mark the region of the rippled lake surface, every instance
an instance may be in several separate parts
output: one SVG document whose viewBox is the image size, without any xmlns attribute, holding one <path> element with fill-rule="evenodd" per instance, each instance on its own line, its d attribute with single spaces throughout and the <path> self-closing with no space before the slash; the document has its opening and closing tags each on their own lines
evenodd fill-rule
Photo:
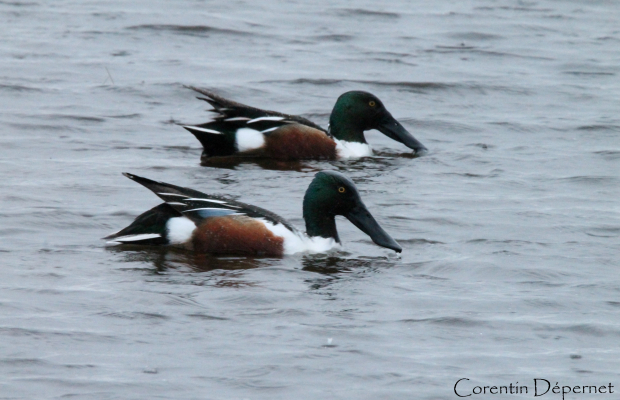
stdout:
<svg viewBox="0 0 620 400">
<path fill-rule="evenodd" d="M 0 260 L 0 399 L 454 399 L 453 386 L 459 378 L 470 378 L 464 390 L 480 385 L 532 384 L 534 377 L 570 385 L 620 384 L 620 262 L 620 5 L 613 1 L 395 1 L 384 4 L 367 1 L 277 2 L 215 1 L 0 1 L 1 44 L 0 73 Z M 402 257 L 375 245 L 345 219 L 337 220 L 345 250 L 322 255 L 299 255 L 280 258 L 208 257 L 174 250 L 108 247 L 100 238 L 127 225 L 137 215 L 160 202 L 151 192 L 120 175 L 125 171 L 266 207 L 302 228 L 301 199 L 313 175 L 324 168 L 345 172 L 356 182 L 369 209 L 404 248 Z M 414 159 L 408 149 L 373 130 L 366 135 L 377 156 L 346 162 L 307 162 L 287 166 L 248 162 L 221 168 L 200 167 L 201 144 L 176 124 L 206 122 L 208 106 L 182 85 L 199 85 L 246 104 L 302 115 L 326 126 L 335 99 L 346 90 L 367 90 L 379 96 L 396 118 L 430 150 L 427 156 Z"/>
</svg>

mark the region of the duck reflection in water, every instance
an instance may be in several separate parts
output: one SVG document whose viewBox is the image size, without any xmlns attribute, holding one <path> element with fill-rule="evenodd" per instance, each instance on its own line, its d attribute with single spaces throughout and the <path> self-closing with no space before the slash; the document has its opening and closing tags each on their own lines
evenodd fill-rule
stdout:
<svg viewBox="0 0 620 400">
<path fill-rule="evenodd" d="M 120 255 L 125 263 L 136 265 L 132 268 L 127 268 L 145 272 L 149 275 L 168 276 L 178 284 L 180 279 L 189 284 L 197 286 L 228 287 L 249 287 L 257 285 L 257 283 L 243 278 L 245 271 L 258 268 L 271 266 L 280 259 L 244 257 L 218 257 L 207 254 L 202 254 L 172 247 L 149 247 L 128 245 L 120 247 L 106 247 L 107 251 Z M 191 279 L 183 280 L 184 273 L 192 274 Z"/>
</svg>

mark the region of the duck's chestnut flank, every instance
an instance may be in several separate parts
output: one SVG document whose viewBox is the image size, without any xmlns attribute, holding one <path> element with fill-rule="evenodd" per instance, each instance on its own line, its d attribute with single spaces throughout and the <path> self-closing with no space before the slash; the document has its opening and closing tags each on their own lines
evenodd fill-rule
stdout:
<svg viewBox="0 0 620 400">
<path fill-rule="evenodd" d="M 317 159 L 336 160 L 336 142 L 323 132 L 317 130 L 300 124 L 293 124 L 282 127 L 266 136 L 265 145 L 265 150 L 268 157 L 278 159 Z"/>
<path fill-rule="evenodd" d="M 246 216 L 225 216 L 208 218 L 197 227 L 192 237 L 193 249 L 198 252 L 216 254 L 228 254 L 257 256 L 261 255 L 282 256 L 284 249 L 284 239 L 277 236 L 267 228 L 265 224 Z"/>
</svg>

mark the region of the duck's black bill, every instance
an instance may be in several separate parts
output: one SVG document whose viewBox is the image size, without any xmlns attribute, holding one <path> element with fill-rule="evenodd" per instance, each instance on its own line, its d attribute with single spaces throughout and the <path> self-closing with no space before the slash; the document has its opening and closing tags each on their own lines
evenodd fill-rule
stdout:
<svg viewBox="0 0 620 400">
<path fill-rule="evenodd" d="M 363 203 L 358 203 L 348 214 L 343 215 L 356 226 L 370 237 L 377 245 L 391 249 L 397 252 L 402 252 L 402 247 L 387 233 L 381 227 L 367 209 Z"/>
<path fill-rule="evenodd" d="M 428 152 L 427 148 L 410 134 L 397 120 L 393 118 L 391 114 L 387 114 L 379 123 L 376 129 L 392 139 L 402 143 L 408 147 L 414 150 L 417 155 L 422 155 Z"/>
</svg>

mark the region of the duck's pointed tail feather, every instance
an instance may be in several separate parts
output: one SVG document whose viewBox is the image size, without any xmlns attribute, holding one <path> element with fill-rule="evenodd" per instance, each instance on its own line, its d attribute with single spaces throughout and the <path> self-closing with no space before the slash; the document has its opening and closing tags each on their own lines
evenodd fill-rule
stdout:
<svg viewBox="0 0 620 400">
<path fill-rule="evenodd" d="M 156 181 L 125 172 L 122 174 L 132 180 L 144 186 L 150 190 L 165 201 L 174 201 L 175 196 L 188 197 L 201 197 L 208 196 L 204 193 L 188 188 L 178 186 L 163 182 Z"/>
<path fill-rule="evenodd" d="M 215 120 L 214 122 L 200 126 L 194 126 L 184 125 L 183 128 L 192 133 L 203 146 L 203 154 L 208 157 L 227 156 L 235 154 L 237 150 L 235 146 L 234 133 L 230 134 L 222 133 L 214 129 L 210 125 L 219 123 Z M 207 128 L 203 126 L 210 126 Z"/>
<path fill-rule="evenodd" d="M 170 219 L 182 216 L 181 214 L 168 204 L 163 203 L 145 212 L 137 217 L 130 225 L 115 233 L 109 235 L 103 238 L 117 243 L 145 244 L 152 245 L 164 245 L 169 243 L 168 239 L 167 224 Z"/>
</svg>

